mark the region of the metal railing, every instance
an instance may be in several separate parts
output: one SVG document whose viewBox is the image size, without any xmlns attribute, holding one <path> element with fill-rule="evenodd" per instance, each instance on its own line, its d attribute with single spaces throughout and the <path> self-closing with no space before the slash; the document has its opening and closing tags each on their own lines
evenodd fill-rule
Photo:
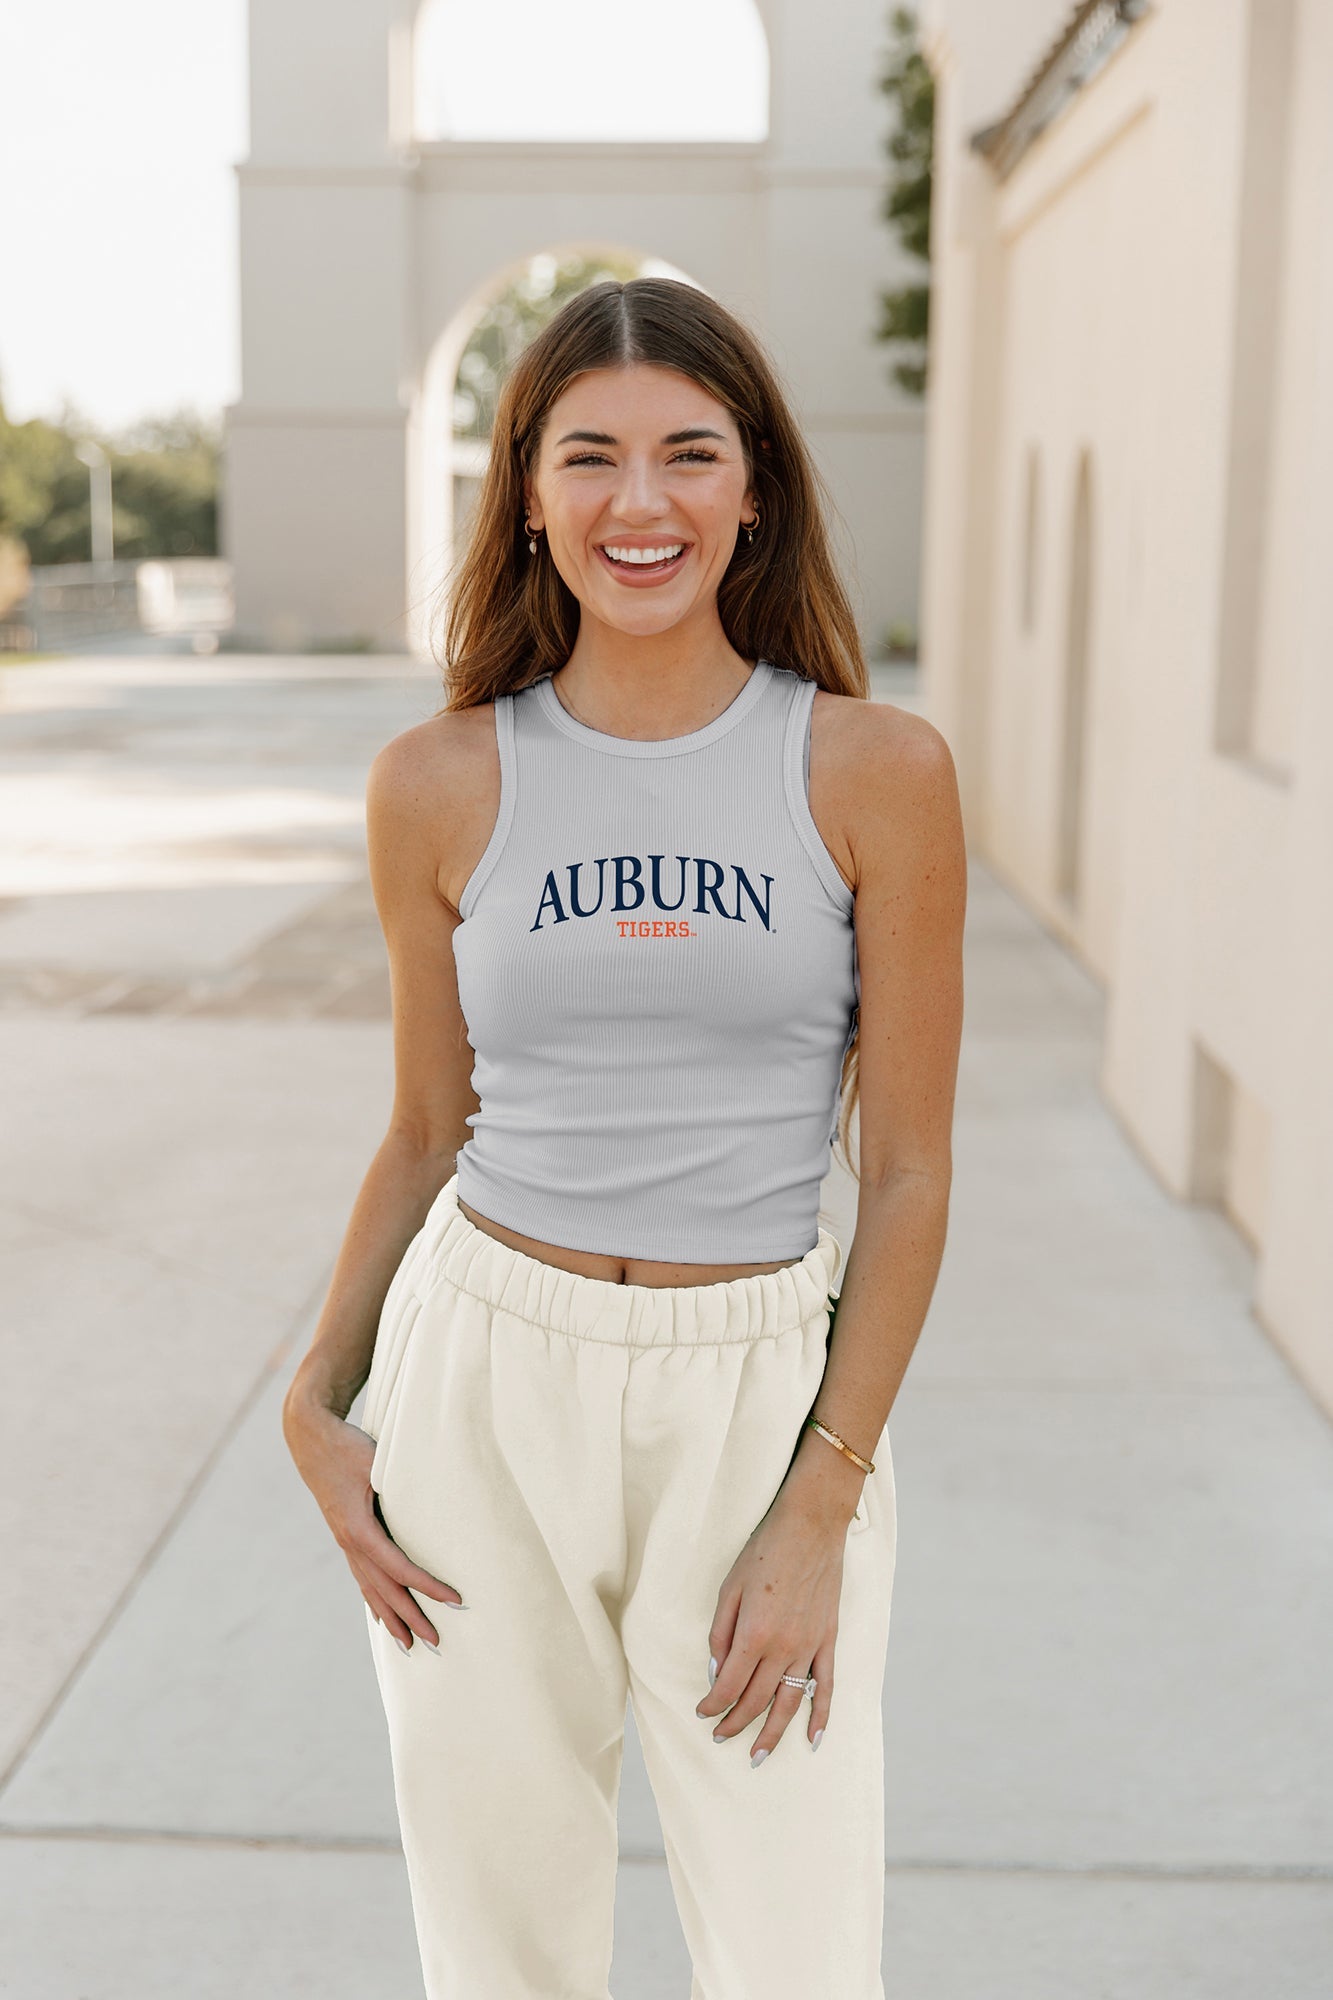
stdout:
<svg viewBox="0 0 1333 2000">
<path fill-rule="evenodd" d="M 232 565 L 221 558 L 180 558 L 44 565 L 31 568 L 29 592 L 0 620 L 0 650 L 54 651 L 73 641 L 137 632 L 158 633 L 229 630 L 234 620 Z"/>
</svg>

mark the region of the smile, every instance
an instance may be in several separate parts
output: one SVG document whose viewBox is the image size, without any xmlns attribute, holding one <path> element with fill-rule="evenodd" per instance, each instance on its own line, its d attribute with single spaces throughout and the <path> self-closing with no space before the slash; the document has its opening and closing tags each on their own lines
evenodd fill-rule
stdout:
<svg viewBox="0 0 1333 2000">
<path fill-rule="evenodd" d="M 601 562 L 623 582 L 633 585 L 659 581 L 674 575 L 682 566 L 688 556 L 691 545 L 668 540 L 656 545 L 640 549 L 615 543 L 598 547 L 597 552 Z"/>
</svg>

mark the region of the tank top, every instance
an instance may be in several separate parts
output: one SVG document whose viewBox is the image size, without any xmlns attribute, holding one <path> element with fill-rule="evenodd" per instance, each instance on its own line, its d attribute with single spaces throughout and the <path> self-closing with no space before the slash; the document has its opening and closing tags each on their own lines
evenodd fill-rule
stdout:
<svg viewBox="0 0 1333 2000">
<path fill-rule="evenodd" d="M 625 1258 L 707 1263 L 795 1261 L 817 1244 L 819 1195 L 836 1131 L 842 1061 L 855 1031 L 860 990 L 851 892 L 838 871 L 808 809 L 809 733 L 815 682 L 761 658 L 729 706 L 701 729 L 658 741 L 624 739 L 588 727 L 564 708 L 547 675 L 494 701 L 501 797 L 491 837 L 461 895 L 453 941 L 459 996 L 475 1061 L 471 1081 L 480 1105 L 456 1159 L 457 1193 L 482 1216 L 547 1243 Z"/>
</svg>

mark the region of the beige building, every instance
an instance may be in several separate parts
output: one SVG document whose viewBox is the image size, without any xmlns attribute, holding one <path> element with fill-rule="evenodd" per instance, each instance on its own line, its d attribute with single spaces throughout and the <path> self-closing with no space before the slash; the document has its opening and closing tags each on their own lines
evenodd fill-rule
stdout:
<svg viewBox="0 0 1333 2000">
<path fill-rule="evenodd" d="M 744 10 L 766 70 L 767 135 L 718 140 L 567 143 L 437 137 L 420 111 L 432 96 L 423 73 L 449 0 L 249 0 L 251 155 L 239 166 L 242 396 L 226 413 L 221 533 L 236 574 L 238 628 L 279 649 L 361 632 L 381 648 L 429 652 L 429 621 L 453 543 L 453 398 L 460 357 L 484 309 L 538 254 L 614 252 L 697 283 L 752 321 L 782 371 L 837 508 L 841 555 L 851 575 L 864 642 L 874 650 L 890 622 L 916 625 L 924 410 L 891 380 L 892 351 L 874 340 L 879 290 L 915 274 L 881 215 L 891 108 L 876 83 L 889 38 L 881 0 L 716 0 L 718 16 Z M 516 75 L 527 58 L 495 9 L 491 60 Z M 551 90 L 577 91 L 578 49 L 570 50 L 569 78 L 547 78 Z M 633 74 L 623 96 L 634 128 Z"/>
<path fill-rule="evenodd" d="M 1324 1408 L 1333 1414 L 1333 258 L 1333 8 L 1324 0 L 1023 0 L 925 0 L 922 36 L 937 86 L 932 325 L 921 624 L 926 701 L 956 750 L 971 844 L 1084 960 L 1107 994 L 1103 1088 L 1135 1145 L 1180 1198 L 1219 1201 L 1258 1253 L 1255 1312 Z"/>
</svg>

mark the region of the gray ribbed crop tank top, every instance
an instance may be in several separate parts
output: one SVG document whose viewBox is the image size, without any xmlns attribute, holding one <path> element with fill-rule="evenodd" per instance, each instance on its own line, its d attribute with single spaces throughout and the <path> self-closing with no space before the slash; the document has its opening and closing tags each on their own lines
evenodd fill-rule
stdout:
<svg viewBox="0 0 1333 2000">
<path fill-rule="evenodd" d="M 817 1243 L 820 1184 L 829 1167 L 843 1057 L 853 1036 L 859 995 L 852 894 L 836 868 L 808 809 L 809 727 L 816 683 L 761 658 L 730 706 L 700 730 L 656 742 L 619 738 L 587 727 L 565 709 L 547 676 L 494 702 L 502 787 L 496 826 L 461 896 L 453 941 L 460 1000 L 475 1060 L 471 1083 L 481 1104 L 457 1160 L 457 1193 L 485 1218 L 551 1244 L 620 1257 L 703 1263 L 796 1260 Z"/>
</svg>

